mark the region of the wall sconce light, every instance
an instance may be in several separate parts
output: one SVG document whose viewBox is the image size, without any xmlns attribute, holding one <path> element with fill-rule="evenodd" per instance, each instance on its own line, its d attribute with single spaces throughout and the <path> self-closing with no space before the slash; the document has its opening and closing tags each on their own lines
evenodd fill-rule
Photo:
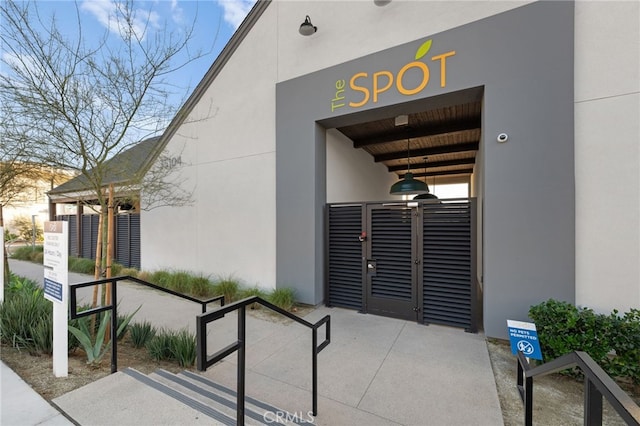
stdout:
<svg viewBox="0 0 640 426">
<path fill-rule="evenodd" d="M 313 34 L 317 31 L 317 27 L 312 24 L 310 20 L 310 17 L 307 15 L 304 22 L 301 24 L 299 29 L 299 33 L 304 36 L 309 36 Z"/>
<path fill-rule="evenodd" d="M 374 0 L 374 3 L 375 5 L 380 7 L 385 6 L 391 2 L 391 0 Z"/>
</svg>

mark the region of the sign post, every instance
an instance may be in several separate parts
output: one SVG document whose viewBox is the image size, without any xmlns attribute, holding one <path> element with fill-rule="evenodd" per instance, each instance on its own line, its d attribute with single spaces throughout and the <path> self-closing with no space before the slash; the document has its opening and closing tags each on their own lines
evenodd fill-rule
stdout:
<svg viewBox="0 0 640 426">
<path fill-rule="evenodd" d="M 55 377 L 66 377 L 68 373 L 68 223 L 63 221 L 45 222 L 44 233 L 44 297 L 53 302 L 53 372 Z"/>
<path fill-rule="evenodd" d="M 508 328 L 512 354 L 516 355 L 519 350 L 528 358 L 539 360 L 543 360 L 540 344 L 538 339 L 536 327 L 534 323 L 510 320 L 507 320 L 507 324 Z"/>
</svg>

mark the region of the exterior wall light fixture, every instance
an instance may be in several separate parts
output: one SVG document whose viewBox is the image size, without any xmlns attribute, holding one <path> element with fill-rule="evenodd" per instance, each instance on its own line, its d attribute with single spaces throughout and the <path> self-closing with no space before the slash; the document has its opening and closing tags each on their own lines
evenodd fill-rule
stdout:
<svg viewBox="0 0 640 426">
<path fill-rule="evenodd" d="M 312 24 L 310 20 L 310 17 L 307 15 L 304 22 L 300 25 L 299 32 L 301 35 L 305 36 L 309 36 L 313 34 L 317 31 L 317 27 Z"/>
<path fill-rule="evenodd" d="M 374 4 L 377 6 L 381 6 L 379 7 L 385 6 L 391 2 L 391 0 L 374 0 Z"/>
</svg>

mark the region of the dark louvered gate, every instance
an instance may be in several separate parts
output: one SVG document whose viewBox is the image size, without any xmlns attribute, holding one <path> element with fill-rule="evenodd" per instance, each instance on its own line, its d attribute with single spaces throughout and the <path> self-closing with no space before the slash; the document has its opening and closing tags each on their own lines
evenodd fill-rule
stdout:
<svg viewBox="0 0 640 426">
<path fill-rule="evenodd" d="M 79 257 L 78 237 L 78 233 L 77 220 L 76 215 L 56 215 L 56 220 L 60 221 L 64 221 L 68 222 L 68 254 L 72 256 Z"/>
<path fill-rule="evenodd" d="M 140 235 L 140 214 L 121 214 L 115 216 L 115 247 L 114 260 L 118 263 L 126 267 L 130 267 L 140 269 L 141 246 Z M 77 226 L 77 215 L 60 215 L 56 216 L 56 220 L 68 221 L 69 227 L 69 255 L 84 258 L 95 259 L 99 218 L 98 214 L 87 214 L 80 217 L 80 227 Z"/>
<path fill-rule="evenodd" d="M 367 212 L 368 224 L 367 231 L 368 239 L 366 261 L 366 302 L 367 312 L 382 315 L 405 319 L 417 319 L 417 294 L 415 284 L 417 280 L 417 270 L 415 262 L 417 258 L 415 239 L 416 231 L 416 222 L 414 218 L 414 209 L 405 206 L 399 207 L 389 207 L 382 205 L 367 205 Z"/>
<path fill-rule="evenodd" d="M 329 205 L 327 209 L 327 305 L 359 309 L 364 312 L 430 323 L 459 327 L 476 332 L 475 241 L 475 199 L 459 199 L 442 202 L 432 201 L 396 202 L 387 204 L 373 203 L 342 205 Z"/>
<path fill-rule="evenodd" d="M 99 215 L 91 214 L 85 214 L 81 216 L 81 232 L 82 240 L 81 242 L 82 258 L 95 259 L 99 221 Z"/>
<path fill-rule="evenodd" d="M 140 269 L 140 214 L 121 214 L 116 216 L 116 244 L 114 257 L 116 262 L 126 267 Z"/>
<path fill-rule="evenodd" d="M 327 209 L 327 227 L 328 231 L 327 252 L 327 298 L 327 305 L 363 310 L 363 286 L 362 243 L 359 237 L 362 231 L 363 211 L 363 205 L 329 205 Z"/>
<path fill-rule="evenodd" d="M 472 332 L 476 332 L 476 322 L 474 316 L 476 298 L 475 281 L 475 198 L 467 201 L 440 203 L 425 203 L 422 207 L 423 236 L 422 241 L 423 256 L 422 275 L 422 288 L 423 306 L 422 319 L 424 323 L 434 323 L 460 327 Z"/>
</svg>

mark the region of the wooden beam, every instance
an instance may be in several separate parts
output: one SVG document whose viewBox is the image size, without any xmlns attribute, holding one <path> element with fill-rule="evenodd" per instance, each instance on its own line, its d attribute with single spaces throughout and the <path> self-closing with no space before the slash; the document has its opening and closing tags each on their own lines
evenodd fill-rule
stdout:
<svg viewBox="0 0 640 426">
<path fill-rule="evenodd" d="M 466 168 L 464 169 L 452 170 L 436 172 L 436 171 L 432 172 L 420 173 L 412 173 L 414 178 L 434 176 L 453 175 L 467 175 L 473 173 L 473 168 Z M 403 179 L 405 174 L 399 174 L 400 179 Z"/>
<path fill-rule="evenodd" d="M 469 142 L 460 144 L 439 146 L 430 148 L 414 149 L 411 150 L 411 157 L 421 157 L 440 154 L 452 153 L 456 152 L 477 151 L 479 147 L 479 141 Z M 397 152 L 375 155 L 373 160 L 376 162 L 380 162 L 393 160 L 407 158 L 407 151 L 399 151 Z"/>
<path fill-rule="evenodd" d="M 384 134 L 364 137 L 353 140 L 354 148 L 361 148 L 366 146 L 422 137 L 428 137 L 464 131 L 475 130 L 480 130 L 481 126 L 481 119 L 478 117 L 463 121 L 459 121 L 454 123 L 448 123 L 418 128 L 404 127 L 400 127 L 396 130 L 392 132 Z"/>
<path fill-rule="evenodd" d="M 475 158 L 464 158 L 462 159 L 427 162 L 416 164 L 411 164 L 411 169 L 415 170 L 418 169 L 428 169 L 440 167 L 445 167 L 471 164 L 475 164 Z M 389 166 L 388 169 L 389 172 L 400 171 L 406 170 L 407 166 L 405 165 L 399 165 L 395 166 Z"/>
</svg>

